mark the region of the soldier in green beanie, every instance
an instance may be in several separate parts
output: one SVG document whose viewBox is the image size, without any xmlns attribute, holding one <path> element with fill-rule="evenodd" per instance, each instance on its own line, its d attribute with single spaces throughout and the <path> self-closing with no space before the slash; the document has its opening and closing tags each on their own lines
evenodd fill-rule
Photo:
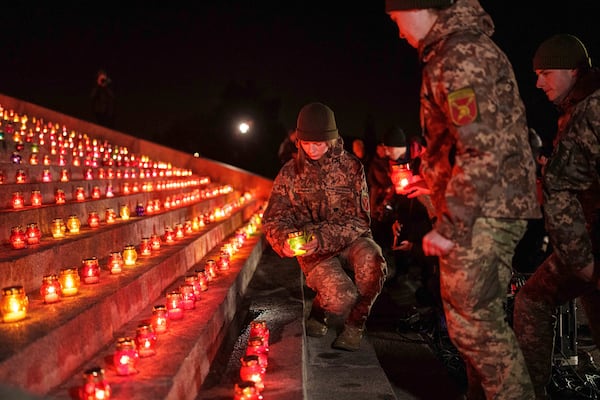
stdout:
<svg viewBox="0 0 600 400">
<path fill-rule="evenodd" d="M 534 386 L 537 399 L 549 399 L 546 389 L 552 373 L 555 313 L 557 307 L 575 299 L 579 298 L 588 319 L 588 324 L 595 344 L 600 348 L 600 267 L 598 263 L 600 253 L 600 70 L 593 68 L 585 46 L 577 37 L 569 34 L 558 34 L 549 38 L 539 45 L 533 58 L 533 68 L 537 76 L 536 85 L 559 110 L 558 128 L 555 138 L 553 151 L 542 170 L 543 204 L 545 226 L 553 251 L 516 294 L 514 312 L 514 328 L 521 346 Z"/>
<path fill-rule="evenodd" d="M 399 36 L 417 50 L 422 69 L 421 90 L 421 123 L 427 149 L 422 158 L 419 174 L 430 189 L 430 196 L 436 216 L 433 229 L 423 237 L 423 250 L 426 255 L 439 257 L 440 288 L 449 336 L 465 361 L 468 379 L 468 399 L 506 399 L 521 400 L 534 398 L 533 388 L 524 359 L 514 333 L 507 322 L 504 306 L 508 286 L 512 273 L 512 260 L 516 245 L 525 233 L 528 219 L 542 217 L 536 194 L 535 164 L 529 143 L 525 109 L 511 63 L 505 54 L 491 39 L 494 29 L 494 22 L 477 0 L 385 0 L 385 10 L 398 27 Z"/>
<path fill-rule="evenodd" d="M 359 350 L 366 322 L 372 306 L 382 289 L 387 271 L 381 248 L 373 239 L 370 227 L 370 204 L 363 163 L 344 149 L 342 139 L 339 135 L 333 111 L 323 103 L 309 103 L 300 110 L 297 120 L 298 157 L 283 166 L 274 181 L 267 208 L 263 214 L 263 229 L 267 239 L 273 250 L 282 257 L 296 257 L 306 278 L 306 285 L 316 293 L 309 316 L 305 323 L 307 336 L 322 337 L 328 333 L 330 317 L 334 315 L 344 319 L 344 327 L 331 346 L 337 349 L 352 351 Z M 295 245 L 300 237 L 305 240 L 305 244 Z"/>
</svg>

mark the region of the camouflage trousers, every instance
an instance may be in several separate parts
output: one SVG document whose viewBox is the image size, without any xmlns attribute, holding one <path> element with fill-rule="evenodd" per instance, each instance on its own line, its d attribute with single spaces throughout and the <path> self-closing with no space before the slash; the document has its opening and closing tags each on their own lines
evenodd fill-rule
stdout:
<svg viewBox="0 0 600 400">
<path fill-rule="evenodd" d="M 534 387 L 537 399 L 549 399 L 545 389 L 551 377 L 557 307 L 578 297 L 588 318 L 588 322 L 595 344 L 600 347 L 600 291 L 596 289 L 594 284 L 585 282 L 574 275 L 572 269 L 562 265 L 557 254 L 553 253 L 546 260 L 534 273 L 517 293 L 515 298 L 514 315 L 514 328 L 525 358 Z"/>
<path fill-rule="evenodd" d="M 520 349 L 513 331 L 506 320 L 504 304 L 507 299 L 507 290 L 512 274 L 512 259 L 516 245 L 526 231 L 526 221 L 486 218 L 478 218 L 474 223 L 471 242 L 469 246 L 456 245 L 447 256 L 440 257 L 440 286 L 449 335 L 465 361 L 469 385 L 467 399 L 503 399 L 528 400 L 534 397 L 532 384 Z"/>
<path fill-rule="evenodd" d="M 346 324 L 357 327 L 363 328 L 372 306 L 382 289 L 387 271 L 387 267 L 380 246 L 370 238 L 359 238 L 337 256 L 318 263 L 306 276 L 306 285 L 317 293 L 313 302 L 313 308 L 320 308 L 325 311 L 346 318 Z"/>
</svg>

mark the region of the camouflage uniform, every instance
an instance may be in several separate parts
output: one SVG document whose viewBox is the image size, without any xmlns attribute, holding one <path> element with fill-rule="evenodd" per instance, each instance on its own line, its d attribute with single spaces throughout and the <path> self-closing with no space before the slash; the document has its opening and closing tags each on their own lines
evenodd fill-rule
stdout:
<svg viewBox="0 0 600 400">
<path fill-rule="evenodd" d="M 553 351 L 555 312 L 557 306 L 579 297 L 585 311 L 595 344 L 600 347 L 600 292 L 593 283 L 586 283 L 573 273 L 594 261 L 596 281 L 600 272 L 598 265 L 600 249 L 600 188 L 599 184 L 600 152 L 600 71 L 596 70 L 580 77 L 571 92 L 559 107 L 561 112 L 554 150 L 544 169 L 543 182 L 544 208 L 546 228 L 554 251 L 518 292 L 515 299 L 514 328 L 522 348 L 536 392 L 536 399 L 548 399 L 545 389 L 550 380 Z"/>
<path fill-rule="evenodd" d="M 525 111 L 511 64 L 505 55 L 490 38 L 494 29 L 493 21 L 476 0 L 459 0 L 451 6 L 440 11 L 437 20 L 418 48 L 423 67 L 421 94 L 421 119 L 427 144 L 420 172 L 432 191 L 431 197 L 436 213 L 435 231 L 456 243 L 450 253 L 440 257 L 441 292 L 449 335 L 466 362 L 469 381 L 469 398 L 481 397 L 482 388 L 487 399 L 529 399 L 533 397 L 533 389 L 523 357 L 513 332 L 505 319 L 504 303 L 511 274 L 511 263 L 515 246 L 525 232 L 527 219 L 541 217 L 535 186 L 535 166 L 529 143 Z"/>
<path fill-rule="evenodd" d="M 315 253 L 297 258 L 300 266 L 305 275 L 307 285 L 317 293 L 313 306 L 334 314 L 347 316 L 346 325 L 363 328 L 372 306 L 381 291 L 386 272 L 386 265 L 379 246 L 373 241 L 370 229 L 369 199 L 363 166 L 358 159 L 343 149 L 342 138 L 319 160 L 305 159 L 304 170 L 300 173 L 296 172 L 294 160 L 285 164 L 275 179 L 267 208 L 263 215 L 263 228 L 267 239 L 274 251 L 283 256 L 282 249 L 289 233 L 301 230 L 313 234 L 318 240 L 319 245 Z M 344 269 L 349 269 L 353 277 L 353 281 Z"/>
</svg>

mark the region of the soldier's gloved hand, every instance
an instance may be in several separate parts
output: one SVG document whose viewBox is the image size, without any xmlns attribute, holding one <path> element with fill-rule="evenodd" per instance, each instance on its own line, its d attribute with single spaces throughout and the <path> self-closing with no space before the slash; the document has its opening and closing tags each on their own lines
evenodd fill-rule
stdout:
<svg viewBox="0 0 600 400">
<path fill-rule="evenodd" d="M 436 231 L 432 230 L 423 237 L 423 251 L 425 255 L 430 256 L 442 256 L 448 254 L 454 246 L 454 242 L 446 238 Z"/>
<path fill-rule="evenodd" d="M 301 256 L 305 256 L 313 254 L 317 249 L 319 244 L 317 238 L 313 235 L 312 234 L 308 237 L 307 242 L 307 243 L 302 246 L 302 249 L 306 251 L 307 252 Z"/>
<path fill-rule="evenodd" d="M 406 195 L 409 198 L 414 198 L 423 195 L 428 195 L 432 192 L 427 186 L 423 179 L 416 175 L 412 177 L 411 182 L 407 185 L 401 188 L 399 191 L 397 189 L 398 194 Z"/>
</svg>

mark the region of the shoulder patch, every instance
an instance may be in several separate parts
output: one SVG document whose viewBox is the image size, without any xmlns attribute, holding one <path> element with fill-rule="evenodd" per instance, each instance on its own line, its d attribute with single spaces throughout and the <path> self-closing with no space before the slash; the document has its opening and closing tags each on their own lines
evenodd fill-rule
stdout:
<svg viewBox="0 0 600 400">
<path fill-rule="evenodd" d="M 450 93 L 448 96 L 448 102 L 451 120 L 456 126 L 463 126 L 474 122 L 478 116 L 478 110 L 475 92 L 472 88 L 468 87 Z"/>
</svg>

